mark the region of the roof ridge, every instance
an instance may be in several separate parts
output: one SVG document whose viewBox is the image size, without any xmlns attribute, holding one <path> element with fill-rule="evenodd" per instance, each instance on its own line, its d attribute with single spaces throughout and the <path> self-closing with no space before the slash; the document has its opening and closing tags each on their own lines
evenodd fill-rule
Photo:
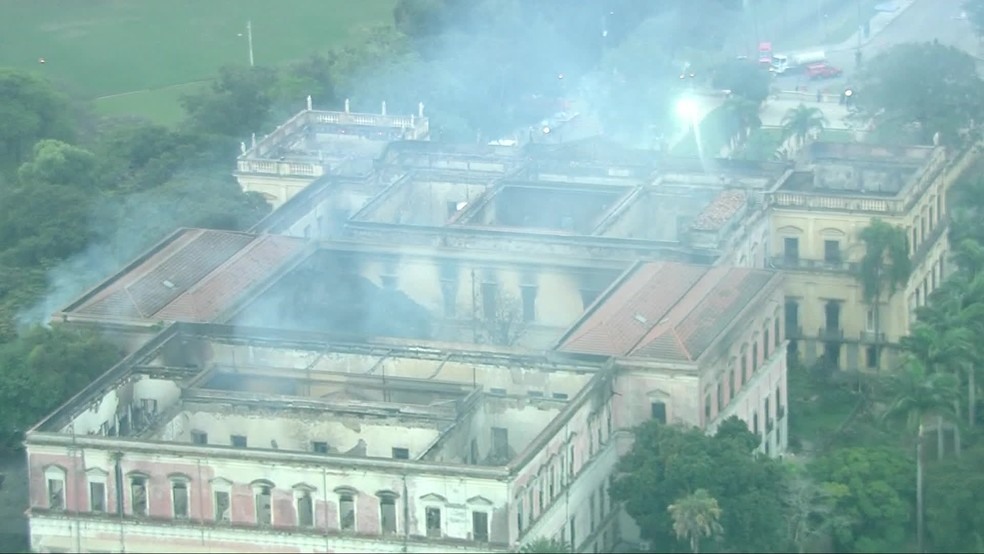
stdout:
<svg viewBox="0 0 984 554">
<path fill-rule="evenodd" d="M 709 268 L 688 264 L 680 264 L 681 267 L 696 269 L 702 271 L 701 275 L 695 280 L 684 290 L 680 293 L 670 306 L 661 314 L 660 318 L 641 335 L 639 339 L 634 342 L 627 352 L 630 355 L 640 349 L 641 344 L 651 335 L 660 322 L 664 321 L 669 314 L 680 304 L 695 287 L 702 282 L 714 267 Z M 664 268 L 669 266 L 663 265 Z"/>
</svg>

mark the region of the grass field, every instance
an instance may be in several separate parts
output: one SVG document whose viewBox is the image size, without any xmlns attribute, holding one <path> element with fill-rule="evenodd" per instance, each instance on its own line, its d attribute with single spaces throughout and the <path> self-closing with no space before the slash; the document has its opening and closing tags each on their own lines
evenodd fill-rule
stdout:
<svg viewBox="0 0 984 554">
<path fill-rule="evenodd" d="M 0 66 L 28 69 L 44 75 L 76 97 L 94 100 L 97 113 L 143 115 L 161 122 L 173 122 L 180 114 L 177 98 L 215 76 L 219 66 L 248 63 L 248 48 L 245 28 L 247 20 L 252 20 L 255 63 L 269 65 L 302 58 L 356 40 L 360 26 L 391 21 L 394 0 L 163 0 L 0 0 Z M 46 59 L 44 66 L 38 63 L 40 56 Z"/>
</svg>

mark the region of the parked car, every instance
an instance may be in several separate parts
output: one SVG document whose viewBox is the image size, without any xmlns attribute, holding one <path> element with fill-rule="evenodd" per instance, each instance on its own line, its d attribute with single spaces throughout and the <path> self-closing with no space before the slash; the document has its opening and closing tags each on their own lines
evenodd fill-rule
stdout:
<svg viewBox="0 0 984 554">
<path fill-rule="evenodd" d="M 807 76 L 811 79 L 822 79 L 835 78 L 840 76 L 844 73 L 841 69 L 826 63 L 818 63 L 807 66 L 806 70 Z"/>
</svg>

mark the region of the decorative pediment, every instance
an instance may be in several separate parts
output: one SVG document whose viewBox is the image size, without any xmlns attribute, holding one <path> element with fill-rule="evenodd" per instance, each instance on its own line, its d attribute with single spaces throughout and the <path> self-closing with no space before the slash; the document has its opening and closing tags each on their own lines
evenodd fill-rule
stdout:
<svg viewBox="0 0 984 554">
<path fill-rule="evenodd" d="M 174 481 L 182 481 L 189 482 L 191 481 L 191 477 L 184 473 L 176 472 L 177 473 L 172 473 L 167 476 L 168 479 Z"/>
<path fill-rule="evenodd" d="M 332 491 L 339 495 L 349 495 L 354 497 L 358 495 L 358 491 L 352 487 L 348 486 L 338 486 Z"/>
<path fill-rule="evenodd" d="M 317 488 L 304 482 L 300 482 L 293 485 L 292 488 L 293 490 L 307 492 L 316 492 Z"/>
<path fill-rule="evenodd" d="M 384 498 L 389 498 L 393 499 L 401 497 L 399 494 L 391 490 L 380 490 L 375 493 L 377 497 Z"/>
<path fill-rule="evenodd" d="M 231 488 L 233 484 L 231 481 L 221 477 L 215 477 L 208 482 L 214 487 L 220 487 Z"/>
<path fill-rule="evenodd" d="M 778 235 L 801 235 L 805 232 L 801 228 L 793 226 L 784 226 L 776 230 Z"/>
<path fill-rule="evenodd" d="M 482 496 L 475 496 L 470 498 L 465 502 L 469 505 L 484 506 L 493 507 L 493 502 L 489 499 Z"/>
<path fill-rule="evenodd" d="M 98 467 L 94 467 L 86 470 L 86 475 L 91 478 L 104 478 L 108 477 L 108 471 Z"/>
<path fill-rule="evenodd" d="M 272 489 L 275 488 L 275 484 L 269 480 L 263 479 L 258 479 L 250 483 L 250 486 L 255 488 L 260 487 L 268 487 Z"/>
<path fill-rule="evenodd" d="M 447 499 L 440 495 L 433 493 L 429 493 L 420 497 L 420 501 L 421 500 L 425 502 L 442 503 L 447 503 Z"/>
</svg>

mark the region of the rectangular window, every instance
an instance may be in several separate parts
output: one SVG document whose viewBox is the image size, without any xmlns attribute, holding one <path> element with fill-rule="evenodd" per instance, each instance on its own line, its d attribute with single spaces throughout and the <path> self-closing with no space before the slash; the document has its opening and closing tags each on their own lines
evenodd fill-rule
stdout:
<svg viewBox="0 0 984 554">
<path fill-rule="evenodd" d="M 841 257 L 840 242 L 836 240 L 824 240 L 824 261 L 828 263 L 840 263 Z"/>
<path fill-rule="evenodd" d="M 381 528 L 383 533 L 391 534 L 397 532 L 397 515 L 395 502 L 395 498 L 391 496 L 382 496 L 380 499 L 380 506 Z"/>
<path fill-rule="evenodd" d="M 770 328 L 765 328 L 763 332 L 763 359 L 767 360 L 769 356 L 770 342 Z"/>
<path fill-rule="evenodd" d="M 521 498 L 517 498 L 516 502 L 517 508 L 516 516 L 517 518 L 517 528 L 519 533 L 522 533 L 524 526 L 524 512 L 523 501 Z"/>
<path fill-rule="evenodd" d="M 272 491 L 270 487 L 266 486 L 260 486 L 256 492 L 255 497 L 257 523 L 261 525 L 268 525 L 272 523 Z"/>
<path fill-rule="evenodd" d="M 49 502 L 49 509 L 54 510 L 64 510 L 65 505 L 64 480 L 60 479 L 47 479 L 47 486 Z"/>
<path fill-rule="evenodd" d="M 147 515 L 147 480 L 143 477 L 131 477 L 131 506 L 133 515 L 143 516 Z"/>
<path fill-rule="evenodd" d="M 247 437 L 242 435 L 231 435 L 230 440 L 232 446 L 239 448 L 247 448 Z"/>
<path fill-rule="evenodd" d="M 792 237 L 786 237 L 783 239 L 784 253 L 784 258 L 786 262 L 795 263 L 799 261 L 799 250 L 798 252 L 799 243 L 798 238 Z"/>
<path fill-rule="evenodd" d="M 405 459 L 403 460 L 409 459 L 409 450 L 406 448 L 396 448 L 395 446 L 392 450 L 392 457 L 395 459 Z"/>
<path fill-rule="evenodd" d="M 729 390 L 730 397 L 733 398 L 737 394 L 735 368 L 732 367 L 728 374 Z"/>
<path fill-rule="evenodd" d="M 784 407 L 782 403 L 781 387 L 777 386 L 775 391 L 776 417 L 777 419 L 781 419 L 784 415 Z"/>
<path fill-rule="evenodd" d="M 570 541 L 570 547 L 575 551 L 577 550 L 576 545 L 575 520 L 575 516 L 572 516 L 569 521 Z"/>
<path fill-rule="evenodd" d="M 325 454 L 329 453 L 329 446 L 327 442 L 323 441 L 312 441 L 312 450 L 314 453 Z"/>
<path fill-rule="evenodd" d="M 778 349 L 781 344 L 781 321 L 778 315 L 774 322 L 774 346 Z"/>
<path fill-rule="evenodd" d="M 191 431 L 191 440 L 192 444 L 204 445 L 208 443 L 208 437 L 207 433 L 200 431 Z"/>
<path fill-rule="evenodd" d="M 667 420 L 666 405 L 663 401 L 651 402 L 651 418 L 659 422 L 660 423 L 665 424 Z"/>
<path fill-rule="evenodd" d="M 878 350 L 876 345 L 871 345 L 866 347 L 866 367 L 869 369 L 874 369 L 878 368 Z"/>
<path fill-rule="evenodd" d="M 442 536 L 442 529 L 441 512 L 440 508 L 434 507 L 427 507 L 425 510 L 426 532 L 426 536 L 433 538 Z"/>
<path fill-rule="evenodd" d="M 176 481 L 172 483 L 172 502 L 173 514 L 175 518 L 188 518 L 189 494 L 187 482 L 182 481 Z"/>
<path fill-rule="evenodd" d="M 342 494 L 339 498 L 339 506 L 340 528 L 343 530 L 355 530 L 355 507 L 353 495 L 348 494 Z"/>
<path fill-rule="evenodd" d="M 523 322 L 533 322 L 536 318 L 536 305 L 537 287 L 533 285 L 523 285 L 521 289 L 523 316 Z"/>
<path fill-rule="evenodd" d="M 759 362 L 758 349 L 758 345 L 757 341 L 752 343 L 752 349 L 751 355 L 752 363 L 752 372 L 757 371 Z"/>
<path fill-rule="evenodd" d="M 865 330 L 869 332 L 874 332 L 875 324 L 875 314 L 873 309 L 866 310 L 865 326 Z"/>
<path fill-rule="evenodd" d="M 767 396 L 764 401 L 764 413 L 766 424 L 766 432 L 771 431 L 772 423 L 772 415 L 770 409 L 770 400 Z"/>
<path fill-rule="evenodd" d="M 748 357 L 747 352 L 743 350 L 740 355 L 740 363 L 742 379 L 742 385 L 748 382 L 750 376 L 748 370 Z"/>
<path fill-rule="evenodd" d="M 449 279 L 441 279 L 441 285 L 443 301 L 443 309 L 445 317 L 454 317 L 456 312 L 456 296 L 457 292 L 456 281 Z"/>
<path fill-rule="evenodd" d="M 508 457 L 509 453 L 508 430 L 504 428 L 497 427 L 493 427 L 491 431 L 492 433 L 492 455 L 497 458 Z"/>
<path fill-rule="evenodd" d="M 229 492 L 223 491 L 214 491 L 214 519 L 218 522 L 228 522 L 231 520 L 230 501 L 230 496 Z"/>
<path fill-rule="evenodd" d="M 717 411 L 720 412 L 724 407 L 726 403 L 724 395 L 724 383 L 719 381 L 716 386 Z"/>
<path fill-rule="evenodd" d="M 305 491 L 297 497 L 296 503 L 297 505 L 298 525 L 301 527 L 313 527 L 314 523 L 313 504 L 313 500 L 309 491 Z"/>
<path fill-rule="evenodd" d="M 98 513 L 105 512 L 106 510 L 106 487 L 104 483 L 98 482 L 89 482 L 90 511 Z"/>
<path fill-rule="evenodd" d="M 569 447 L 569 474 L 572 478 L 576 474 L 575 467 L 575 447 L 572 443 Z"/>
<path fill-rule="evenodd" d="M 488 516 L 487 512 L 479 511 L 472 511 L 472 539 L 479 542 L 488 542 Z"/>
<path fill-rule="evenodd" d="M 712 410 L 711 409 L 712 398 L 709 393 L 705 394 L 704 403 L 704 419 L 705 423 L 709 423 L 711 419 Z"/>
<path fill-rule="evenodd" d="M 481 284 L 481 291 L 483 310 L 483 317 L 487 320 L 495 320 L 497 317 L 498 303 L 498 284 L 486 282 Z"/>
</svg>

